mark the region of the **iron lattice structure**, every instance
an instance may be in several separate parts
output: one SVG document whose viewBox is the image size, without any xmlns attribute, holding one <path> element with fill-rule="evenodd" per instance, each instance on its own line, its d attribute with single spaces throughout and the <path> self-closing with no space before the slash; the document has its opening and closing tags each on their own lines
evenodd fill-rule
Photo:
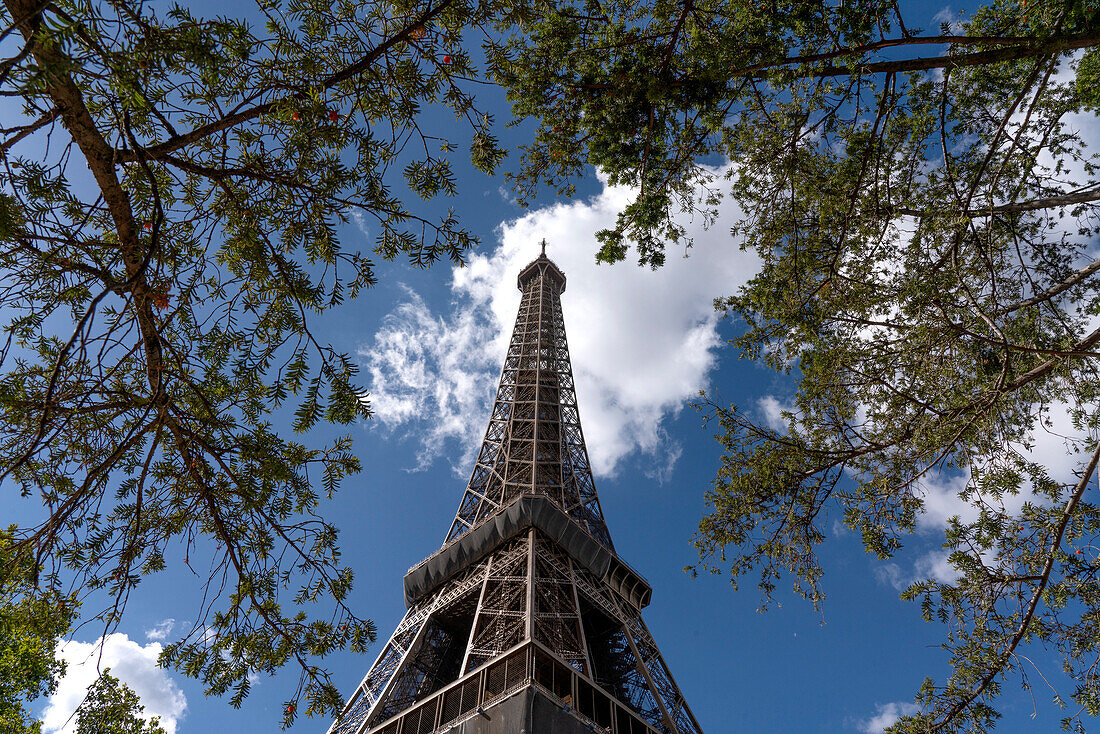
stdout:
<svg viewBox="0 0 1100 734">
<path fill-rule="evenodd" d="M 614 550 L 595 489 L 582 432 L 560 300 L 565 287 L 565 275 L 544 255 L 523 270 L 517 281 L 523 294 L 488 427 L 472 475 L 447 538 L 448 542 L 482 521 L 515 496 L 526 493 L 548 495 L 604 545 Z"/>
<path fill-rule="evenodd" d="M 581 428 L 560 300 L 566 276 L 543 254 L 519 273 L 518 285 L 523 295 L 484 440 L 455 518 L 442 548 L 409 572 L 404 581 L 408 611 L 331 729 L 329 734 L 423 734 L 448 729 L 525 685 L 535 686 L 556 698 L 566 710 L 613 734 L 702 734 L 640 614 L 650 597 L 649 585 L 615 554 L 594 485 Z"/>
</svg>

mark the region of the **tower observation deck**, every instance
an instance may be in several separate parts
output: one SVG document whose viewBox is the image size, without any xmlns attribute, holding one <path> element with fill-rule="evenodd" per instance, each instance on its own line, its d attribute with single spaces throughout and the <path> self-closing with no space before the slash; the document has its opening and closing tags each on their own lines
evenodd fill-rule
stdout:
<svg viewBox="0 0 1100 734">
<path fill-rule="evenodd" d="M 598 500 L 582 432 L 560 300 L 567 277 L 547 256 L 544 252 L 519 273 L 518 284 L 522 297 L 488 426 L 469 482 L 442 548 L 407 572 L 403 590 L 408 610 L 328 734 L 585 734 L 594 730 L 618 734 L 702 734 L 640 614 L 652 596 L 648 582 L 617 556 Z"/>
</svg>

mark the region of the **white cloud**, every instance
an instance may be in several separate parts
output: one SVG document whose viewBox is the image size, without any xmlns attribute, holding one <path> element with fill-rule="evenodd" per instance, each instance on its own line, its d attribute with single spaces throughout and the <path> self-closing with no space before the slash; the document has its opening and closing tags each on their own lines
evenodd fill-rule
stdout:
<svg viewBox="0 0 1100 734">
<path fill-rule="evenodd" d="M 873 574 L 880 583 L 887 584 L 900 591 L 906 589 L 911 582 L 905 575 L 901 567 L 897 563 L 889 562 L 873 567 Z"/>
<path fill-rule="evenodd" d="M 456 471 L 467 472 L 483 434 L 520 298 L 515 279 L 522 267 L 539 255 L 538 241 L 548 239 L 548 254 L 568 276 L 562 301 L 583 428 L 594 473 L 610 476 L 623 458 L 637 451 L 662 463 L 655 478 L 667 477 L 678 453 L 661 424 L 706 385 L 720 342 L 712 299 L 733 292 L 757 270 L 756 256 L 741 252 L 728 233 L 737 213 L 729 203 L 708 232 L 696 223 L 685 223 L 695 245 L 686 253 L 672 249 L 665 266 L 655 272 L 627 262 L 612 266 L 595 265 L 595 232 L 610 225 L 630 197 L 627 191 L 607 187 L 589 200 L 561 203 L 535 210 L 500 226 L 498 247 L 490 254 L 473 256 L 467 267 L 455 270 L 452 285 L 454 308 L 446 316 L 435 315 L 415 292 L 386 318 L 380 331 L 359 351 L 366 365 L 372 409 L 382 425 L 422 436 L 419 461 L 423 465 L 444 454 L 444 443 L 455 441 L 465 450 Z"/>
<path fill-rule="evenodd" d="M 654 461 L 650 468 L 644 471 L 644 475 L 662 486 L 671 480 L 676 463 L 683 453 L 683 446 L 677 441 L 667 441 L 666 447 L 661 455 L 653 457 Z"/>
<path fill-rule="evenodd" d="M 1029 482 L 1025 480 L 1017 494 L 983 495 L 979 487 L 971 487 L 965 499 L 961 494 L 970 484 L 971 475 L 969 470 L 955 473 L 931 472 L 920 480 L 918 487 L 924 506 L 924 513 L 918 516 L 918 528 L 927 534 L 938 535 L 946 529 L 950 520 L 956 516 L 963 524 L 976 522 L 983 510 L 1008 517 L 1018 516 L 1026 503 L 1046 505 L 1050 501 L 1045 497 L 1035 495 Z M 1060 402 L 1044 408 L 1041 419 L 1036 420 L 1028 445 L 1014 445 L 1013 449 L 1026 460 L 1043 466 L 1054 481 L 1070 486 L 1077 480 L 1083 459 L 1079 448 L 1093 440 L 1074 428 L 1068 406 Z M 931 578 L 942 583 L 955 583 L 960 575 L 948 562 L 949 551 L 937 548 L 915 558 L 908 571 L 895 561 L 874 567 L 873 573 L 878 581 L 902 590 L 914 582 Z M 998 568 L 998 549 L 992 548 L 980 553 L 984 561 L 992 570 Z"/>
<path fill-rule="evenodd" d="M 935 472 L 927 474 L 920 482 L 919 486 L 924 505 L 924 512 L 918 519 L 918 525 L 925 530 L 944 530 L 952 518 L 957 516 L 962 522 L 971 522 L 979 516 L 980 508 L 960 496 L 969 483 L 970 476 L 969 471 L 951 475 Z"/>
<path fill-rule="evenodd" d="M 949 520 L 956 515 L 964 523 L 973 522 L 978 518 L 982 509 L 1011 516 L 1019 513 L 1026 502 L 1046 504 L 1046 499 L 1034 495 L 1029 483 L 1025 482 L 1017 494 L 1006 494 L 996 497 L 983 497 L 976 487 L 972 489 L 967 500 L 959 495 L 970 482 L 970 471 L 950 475 L 934 472 L 928 474 L 920 482 L 925 511 L 918 521 L 922 529 L 937 531 L 946 528 Z M 1080 470 L 1084 459 L 1079 450 L 1089 440 L 1086 435 L 1074 428 L 1068 407 L 1063 402 L 1044 408 L 1041 418 L 1036 419 L 1028 445 L 1013 445 L 1014 449 L 1026 460 L 1044 466 L 1051 479 L 1064 484 L 1073 484 L 1077 479 L 1075 472 Z"/>
<path fill-rule="evenodd" d="M 422 468 L 442 454 L 445 440 L 456 437 L 462 439 L 467 452 L 462 458 L 464 463 L 475 444 L 471 443 L 478 430 L 478 413 L 485 420 L 498 375 L 493 375 L 493 363 L 499 359 L 491 348 L 495 333 L 480 307 L 458 308 L 447 321 L 433 314 L 418 294 L 406 289 L 407 299 L 384 319 L 382 327 L 375 335 L 370 346 L 359 351 L 367 361 L 371 410 L 384 425 L 394 428 L 411 424 L 422 439 L 418 459 Z"/>
<path fill-rule="evenodd" d="M 903 716 L 915 714 L 920 708 L 911 702 L 893 702 L 876 706 L 876 715 L 859 723 L 860 729 L 867 734 L 880 734 L 888 727 L 893 725 Z"/>
<path fill-rule="evenodd" d="M 957 582 L 960 576 L 956 569 L 949 563 L 949 553 L 942 550 L 931 550 L 916 559 L 912 564 L 910 572 L 906 572 L 899 563 L 889 562 L 873 567 L 873 574 L 880 583 L 892 586 L 899 591 L 905 590 L 913 583 L 930 579 L 946 584 L 953 584 Z"/>
<path fill-rule="evenodd" d="M 371 231 L 366 218 L 360 211 L 351 211 L 350 216 L 357 228 L 366 240 L 368 241 L 372 239 Z"/>
<path fill-rule="evenodd" d="M 944 584 L 954 584 L 959 578 L 959 574 L 949 561 L 949 554 L 944 551 L 930 551 L 916 560 L 914 564 L 914 572 L 917 579 L 926 579 L 931 578 Z"/>
<path fill-rule="evenodd" d="M 58 644 L 57 656 L 67 663 L 66 674 L 60 681 L 57 691 L 50 697 L 42 714 L 43 730 L 46 734 L 73 734 L 76 724 L 74 712 L 84 699 L 87 689 L 99 676 L 101 671 L 109 668 L 112 675 L 128 685 L 138 696 L 145 709 L 143 713 L 148 718 L 159 715 L 161 725 L 170 734 L 174 734 L 187 705 L 185 696 L 176 684 L 156 662 L 163 648 L 158 641 L 141 646 L 121 633 L 113 633 L 93 643 L 71 641 Z"/>
<path fill-rule="evenodd" d="M 147 639 L 153 641 L 163 641 L 170 635 L 175 625 L 176 620 L 173 618 L 168 618 L 159 622 L 150 629 L 144 631 Z"/>
<path fill-rule="evenodd" d="M 793 413 L 793 406 L 784 403 L 774 396 L 770 395 L 766 395 L 758 399 L 757 406 L 768 426 L 779 432 L 786 433 L 788 426 L 787 421 L 782 414 L 784 412 Z"/>
<path fill-rule="evenodd" d="M 1080 471 L 1084 459 L 1079 450 L 1092 442 L 1088 436 L 1074 427 L 1070 413 L 1069 406 L 1064 403 L 1056 403 L 1045 408 L 1035 426 L 1029 447 L 1016 447 L 1029 460 L 1044 466 L 1052 479 L 1062 483 L 1075 483 L 1078 477 L 1075 472 Z M 1100 324 L 1089 327 L 1090 331 Z M 1094 406 L 1088 410 L 1095 410 Z"/>
</svg>

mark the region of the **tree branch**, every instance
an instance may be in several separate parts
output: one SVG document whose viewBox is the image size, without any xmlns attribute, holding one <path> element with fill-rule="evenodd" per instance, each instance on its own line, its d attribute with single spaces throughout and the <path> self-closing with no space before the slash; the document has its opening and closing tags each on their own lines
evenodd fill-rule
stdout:
<svg viewBox="0 0 1100 734">
<path fill-rule="evenodd" d="M 829 65 L 795 76 L 814 77 L 826 77 L 893 72 L 897 73 L 945 68 L 955 68 L 981 65 L 1060 53 L 1081 48 L 1088 48 L 1100 44 L 1100 33 L 1089 33 L 1050 39 L 1031 46 L 1021 45 L 968 53 L 876 62 L 855 63 L 851 66 L 839 66 Z M 777 61 L 735 69 L 730 75 L 734 77 L 746 76 L 765 77 L 762 71 L 812 62 L 813 57 L 792 57 Z M 853 52 L 838 53 L 834 57 L 839 57 Z M 1029 39 L 1034 42 L 1040 39 Z"/>
<path fill-rule="evenodd" d="M 1088 464 L 1067 503 L 1055 532 L 1046 561 L 1025 613 L 1017 629 L 1003 653 L 978 684 L 942 718 L 932 724 L 931 731 L 936 731 L 948 724 L 980 696 L 1002 670 L 1012 656 L 1013 652 L 1025 635 L 1049 580 L 1064 532 L 1074 511 L 1090 481 L 1100 459 L 1100 443 L 1097 443 Z"/>
<path fill-rule="evenodd" d="M 985 217 L 994 216 L 998 214 L 1019 213 L 1089 202 L 1100 200 L 1100 187 L 1091 186 L 1077 191 L 1050 197 L 990 206 L 985 208 L 975 209 L 967 209 L 959 213 L 973 217 Z M 892 212 L 900 215 L 922 217 L 942 213 L 942 210 L 922 209 L 896 208 Z"/>
<path fill-rule="evenodd" d="M 152 160 L 157 160 L 162 155 L 184 147 L 215 133 L 223 131 L 273 111 L 278 107 L 291 101 L 300 101 L 310 97 L 310 91 L 302 91 L 234 113 L 145 149 L 143 154 Z M 452 4 L 453 0 L 444 0 L 412 20 L 400 31 L 374 48 L 366 55 L 354 63 L 320 81 L 312 90 L 326 90 L 363 72 L 395 46 L 410 39 L 415 30 L 429 22 Z M 138 152 L 132 149 L 121 149 L 116 152 L 118 162 L 132 162 L 138 160 Z"/>
</svg>

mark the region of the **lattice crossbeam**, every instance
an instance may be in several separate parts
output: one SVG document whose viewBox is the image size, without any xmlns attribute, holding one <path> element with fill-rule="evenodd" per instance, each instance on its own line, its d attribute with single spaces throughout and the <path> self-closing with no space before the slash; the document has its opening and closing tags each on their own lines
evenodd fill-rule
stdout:
<svg viewBox="0 0 1100 734">
<path fill-rule="evenodd" d="M 581 428 L 559 295 L 565 286 L 564 275 L 548 260 L 542 257 L 525 270 L 520 285 L 523 294 L 486 434 L 466 491 L 447 537 L 448 543 L 492 515 L 494 511 L 518 494 L 541 494 L 551 497 L 606 547 L 613 548 L 595 490 Z"/>
<path fill-rule="evenodd" d="M 397 730 L 427 734 L 444 727 L 480 701 L 476 678 L 485 677 L 485 701 L 510 687 L 493 681 L 514 667 L 510 661 L 526 643 L 566 672 L 578 697 L 598 686 L 631 710 L 654 730 L 668 734 L 702 734 L 635 604 L 579 563 L 560 545 L 533 528 L 480 550 L 434 592 L 411 607 L 348 702 L 329 734 L 394 734 Z M 486 433 L 471 476 L 444 545 L 446 550 L 468 531 L 489 520 L 518 495 L 545 495 L 610 552 L 614 551 L 595 488 L 581 426 L 560 301 L 566 277 L 544 255 L 524 269 L 518 281 L 522 297 Z M 459 678 L 483 669 L 468 682 L 458 683 Z M 477 547 L 476 543 L 457 548 L 463 554 Z"/>
</svg>

